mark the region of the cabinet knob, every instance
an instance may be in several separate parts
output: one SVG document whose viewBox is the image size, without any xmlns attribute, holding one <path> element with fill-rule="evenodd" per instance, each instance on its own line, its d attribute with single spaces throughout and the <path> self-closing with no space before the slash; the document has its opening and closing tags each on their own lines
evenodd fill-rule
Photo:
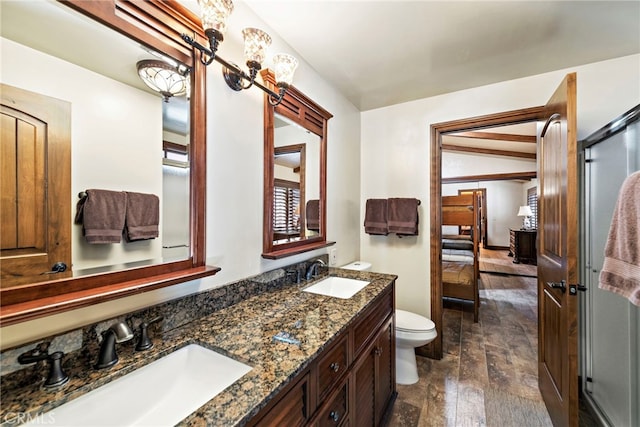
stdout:
<svg viewBox="0 0 640 427">
<path fill-rule="evenodd" d="M 333 421 L 337 423 L 339 421 L 340 417 L 339 413 L 336 411 L 331 411 L 329 415 L 329 418 Z"/>
<path fill-rule="evenodd" d="M 330 368 L 332 371 L 337 373 L 338 372 L 340 368 L 340 364 L 336 362 L 332 362 L 334 363 L 331 363 Z"/>
</svg>

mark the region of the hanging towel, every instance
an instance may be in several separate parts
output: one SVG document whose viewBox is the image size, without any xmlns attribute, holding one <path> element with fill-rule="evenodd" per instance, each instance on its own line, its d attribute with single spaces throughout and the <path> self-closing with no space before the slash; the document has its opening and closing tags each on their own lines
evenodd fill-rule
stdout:
<svg viewBox="0 0 640 427">
<path fill-rule="evenodd" d="M 120 243 L 125 222 L 126 200 L 126 192 L 92 189 L 86 191 L 86 195 L 77 204 L 75 223 L 83 225 L 83 233 L 87 242 L 93 244 Z"/>
<path fill-rule="evenodd" d="M 308 230 L 313 231 L 320 232 L 320 208 L 318 199 L 313 199 L 308 201 L 307 201 L 305 209 L 306 227 Z"/>
<path fill-rule="evenodd" d="M 626 178 L 620 190 L 613 216 L 605 249 L 605 259 L 600 276 L 599 287 L 618 294 L 626 298 L 636 306 L 640 306 L 640 170 Z"/>
<path fill-rule="evenodd" d="M 390 233 L 395 233 L 399 235 L 418 235 L 418 205 L 420 204 L 419 200 L 412 198 L 392 198 L 388 200 L 388 227 Z"/>
<path fill-rule="evenodd" d="M 146 240 L 155 238 L 159 236 L 159 199 L 155 194 L 150 194 L 131 192 L 127 192 L 126 223 L 125 236 L 128 241 Z"/>
<path fill-rule="evenodd" d="M 388 235 L 387 210 L 387 206 L 388 204 L 386 199 L 368 199 L 366 202 L 364 226 L 366 233 L 374 235 Z"/>
</svg>

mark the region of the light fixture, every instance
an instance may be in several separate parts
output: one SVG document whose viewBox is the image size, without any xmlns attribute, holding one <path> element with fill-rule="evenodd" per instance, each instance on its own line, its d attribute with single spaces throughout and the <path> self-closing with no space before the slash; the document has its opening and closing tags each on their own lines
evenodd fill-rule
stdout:
<svg viewBox="0 0 640 427">
<path fill-rule="evenodd" d="M 530 228 L 530 224 L 529 217 L 533 215 L 533 213 L 529 205 L 519 206 L 519 210 L 516 216 L 520 216 L 524 217 L 523 220 L 523 225 L 522 229 L 528 229 Z"/>
<path fill-rule="evenodd" d="M 271 105 L 278 105 L 282 100 L 287 89 L 292 83 L 293 75 L 298 64 L 297 60 L 291 55 L 283 54 L 274 55 L 273 63 L 278 94 L 256 80 L 257 72 L 261 69 L 266 55 L 265 51 L 271 45 L 271 37 L 262 30 L 255 28 L 244 28 L 243 33 L 245 46 L 244 51 L 246 63 L 249 70 L 249 75 L 240 69 L 237 65 L 225 60 L 216 54 L 220 42 L 224 41 L 224 34 L 226 30 L 226 21 L 234 7 L 231 0 L 198 0 L 201 11 L 202 26 L 209 41 L 209 48 L 205 47 L 186 34 L 182 34 L 183 41 L 200 51 L 200 61 L 208 67 L 214 60 L 223 65 L 223 76 L 229 87 L 237 91 L 257 86 L 269 95 L 268 100 Z"/>
<path fill-rule="evenodd" d="M 149 59 L 151 60 L 141 60 L 136 64 L 139 76 L 148 87 L 161 94 L 166 103 L 170 97 L 187 94 L 189 86 L 188 71 L 167 63 L 161 60 Z"/>
</svg>

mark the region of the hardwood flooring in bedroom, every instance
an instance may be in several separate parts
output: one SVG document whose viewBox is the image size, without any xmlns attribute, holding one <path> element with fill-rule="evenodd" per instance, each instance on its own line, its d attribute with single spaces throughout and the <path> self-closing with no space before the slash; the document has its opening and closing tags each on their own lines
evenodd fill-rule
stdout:
<svg viewBox="0 0 640 427">
<path fill-rule="evenodd" d="M 389 426 L 538 426 L 551 425 L 537 386 L 537 298 L 535 277 L 515 276 L 500 274 L 481 273 L 480 294 L 481 303 L 479 323 L 473 323 L 473 313 L 465 307 L 450 306 L 444 310 L 443 359 L 438 361 L 418 356 L 418 364 L 420 379 L 417 384 L 408 386 L 398 385 L 398 396 Z M 483 251 L 482 258 L 505 264 L 513 259 L 506 257 L 506 251 Z M 514 273 L 522 273 L 520 265 L 515 265 Z"/>
</svg>

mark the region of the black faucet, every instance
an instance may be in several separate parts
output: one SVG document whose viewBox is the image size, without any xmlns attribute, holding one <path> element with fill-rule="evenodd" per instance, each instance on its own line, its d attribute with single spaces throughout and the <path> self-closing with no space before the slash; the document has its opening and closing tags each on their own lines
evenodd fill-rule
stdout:
<svg viewBox="0 0 640 427">
<path fill-rule="evenodd" d="M 319 265 L 324 266 L 326 265 L 324 261 L 320 259 L 316 259 L 311 262 L 311 263 L 307 269 L 306 272 L 305 276 L 306 280 L 310 280 L 313 277 L 317 276 L 318 272 L 317 270 Z"/>
<path fill-rule="evenodd" d="M 40 347 L 34 349 L 22 354 L 18 358 L 18 362 L 21 364 L 30 364 L 45 360 L 49 360 L 49 372 L 44 384 L 44 388 L 50 388 L 62 386 L 68 382 L 69 378 L 62 368 L 61 364 L 64 353 L 59 351 L 49 354 L 47 350 Z"/>
<path fill-rule="evenodd" d="M 148 335 L 148 327 L 152 324 L 156 323 L 164 319 L 161 315 L 147 322 L 142 322 L 139 327 L 140 331 L 139 339 L 137 344 L 135 348 L 136 351 L 142 351 L 147 350 L 153 347 L 153 343 Z"/>
<path fill-rule="evenodd" d="M 114 324 L 102 333 L 102 342 L 100 348 L 97 362 L 94 367 L 97 369 L 102 369 L 110 367 L 114 365 L 118 362 L 118 357 L 116 351 L 115 344 L 125 342 L 131 340 L 133 337 L 133 333 L 127 324 L 123 322 L 119 322 Z"/>
</svg>

